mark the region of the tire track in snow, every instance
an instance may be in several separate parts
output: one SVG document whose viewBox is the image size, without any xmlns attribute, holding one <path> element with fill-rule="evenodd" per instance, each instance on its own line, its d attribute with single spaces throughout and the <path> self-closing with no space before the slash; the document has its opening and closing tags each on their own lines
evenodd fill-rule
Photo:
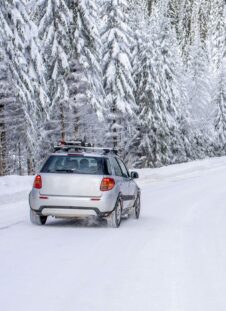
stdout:
<svg viewBox="0 0 226 311">
<path fill-rule="evenodd" d="M 14 223 L 11 223 L 11 224 L 1 227 L 0 226 L 0 230 L 5 230 L 10 228 L 19 224 L 26 223 L 23 221 L 18 221 Z"/>
</svg>

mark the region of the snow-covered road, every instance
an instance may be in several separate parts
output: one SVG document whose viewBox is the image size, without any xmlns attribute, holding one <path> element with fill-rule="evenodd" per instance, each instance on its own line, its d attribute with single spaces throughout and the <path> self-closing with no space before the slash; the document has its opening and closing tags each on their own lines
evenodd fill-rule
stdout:
<svg viewBox="0 0 226 311">
<path fill-rule="evenodd" d="M 30 225 L 27 197 L 32 181 L 32 177 L 8 177 L 0 178 L 0 311 L 7 311 L 117 311 L 150 311 L 226 311 L 226 157 L 172 166 L 159 169 L 147 169 L 140 171 L 141 177 L 139 181 L 142 191 L 142 213 L 139 221 L 132 219 L 124 220 L 120 229 L 110 229 L 104 224 L 89 224 L 60 220 L 50 220 L 44 228 Z"/>
</svg>

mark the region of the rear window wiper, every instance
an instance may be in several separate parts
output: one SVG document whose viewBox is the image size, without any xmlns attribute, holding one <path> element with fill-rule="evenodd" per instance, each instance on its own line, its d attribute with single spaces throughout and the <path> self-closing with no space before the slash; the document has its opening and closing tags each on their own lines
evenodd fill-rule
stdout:
<svg viewBox="0 0 226 311">
<path fill-rule="evenodd" d="M 74 173 L 74 170 L 72 169 L 58 169 L 54 171 L 57 172 L 63 172 L 70 173 Z"/>
</svg>

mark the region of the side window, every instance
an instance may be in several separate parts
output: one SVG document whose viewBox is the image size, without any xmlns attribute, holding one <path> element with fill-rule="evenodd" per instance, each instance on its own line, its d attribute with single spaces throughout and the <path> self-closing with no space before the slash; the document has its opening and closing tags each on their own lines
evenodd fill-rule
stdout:
<svg viewBox="0 0 226 311">
<path fill-rule="evenodd" d="M 109 159 L 103 159 L 104 174 L 107 175 L 112 175 L 112 171 Z"/>
<path fill-rule="evenodd" d="M 117 158 L 117 161 L 119 164 L 123 174 L 123 177 L 129 177 L 129 174 L 127 169 L 125 165 L 121 160 Z"/>
<path fill-rule="evenodd" d="M 112 176 L 112 171 L 109 159 L 107 159 L 107 168 L 110 176 L 111 174 Z"/>
<path fill-rule="evenodd" d="M 117 176 L 123 176 L 121 169 L 116 159 L 114 157 L 112 158 L 112 162 L 114 169 L 116 177 Z"/>
</svg>

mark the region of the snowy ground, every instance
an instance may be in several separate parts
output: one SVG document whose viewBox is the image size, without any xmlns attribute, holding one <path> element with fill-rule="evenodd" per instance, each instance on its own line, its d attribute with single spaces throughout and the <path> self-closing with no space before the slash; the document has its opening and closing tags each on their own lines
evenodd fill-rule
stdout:
<svg viewBox="0 0 226 311">
<path fill-rule="evenodd" d="M 27 196 L 32 182 L 31 177 L 8 177 L 0 178 L 0 310 L 5 311 L 73 311 L 122 311 L 147 311 L 226 311 L 226 158 L 220 158 L 195 162 L 158 169 L 147 169 L 140 172 L 141 177 L 139 183 L 142 190 L 142 214 L 140 220 L 129 219 L 122 222 L 120 229 L 109 229 L 103 224 L 95 225 L 57 220 L 52 220 L 44 227 L 32 226 L 29 221 Z"/>
</svg>

